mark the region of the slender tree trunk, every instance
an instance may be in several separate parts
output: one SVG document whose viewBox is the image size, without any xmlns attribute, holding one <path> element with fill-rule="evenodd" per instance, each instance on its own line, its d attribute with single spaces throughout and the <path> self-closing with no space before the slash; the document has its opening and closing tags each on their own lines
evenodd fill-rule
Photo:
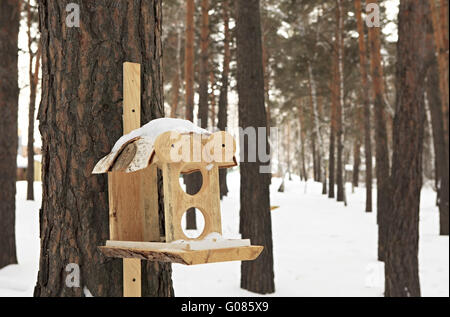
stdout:
<svg viewBox="0 0 450 317">
<path fill-rule="evenodd" d="M 229 78 L 229 74 L 231 55 L 230 47 L 231 37 L 229 25 L 229 0 L 225 0 L 223 3 L 223 10 L 224 32 L 224 51 L 223 68 L 221 81 L 221 85 L 218 108 L 218 129 L 223 131 L 227 128 L 228 114 L 228 94 Z M 228 194 L 227 179 L 227 169 L 220 169 L 219 172 L 220 193 L 221 199 Z"/>
<path fill-rule="evenodd" d="M 287 144 L 287 171 L 289 179 L 289 181 L 292 181 L 291 161 L 291 129 L 290 122 L 288 121 L 286 126 L 287 132 L 287 136 L 286 140 Z"/>
<path fill-rule="evenodd" d="M 338 82 L 339 88 L 338 90 L 336 122 L 337 121 L 336 137 L 337 145 L 336 179 L 337 187 L 337 201 L 345 201 L 343 166 L 343 152 L 344 148 L 343 139 L 343 135 L 344 131 L 343 126 L 344 93 L 344 47 L 343 34 L 344 14 L 342 0 L 337 0 L 337 18 L 338 24 L 336 42 L 337 40 L 338 62 Z"/>
<path fill-rule="evenodd" d="M 185 56 L 185 86 L 186 120 L 193 122 L 194 96 L 194 35 L 195 37 L 194 28 L 194 21 L 195 5 L 194 0 L 186 0 L 186 21 Z"/>
<path fill-rule="evenodd" d="M 161 65 L 161 1 L 156 0 L 137 2 L 126 1 L 116 3 L 115 14 L 111 14 L 110 1 L 79 1 L 81 13 L 81 28 L 67 28 L 65 22 L 66 6 L 63 1 L 39 0 L 42 52 L 42 99 L 38 115 L 43 143 L 43 200 L 40 212 L 41 246 L 39 273 L 34 295 L 39 297 L 70 296 L 82 297 L 86 289 L 94 296 L 122 296 L 122 260 L 105 258 L 96 248 L 109 238 L 107 176 L 91 176 L 92 170 L 98 160 L 108 153 L 122 133 L 122 64 L 126 61 L 140 62 L 142 71 L 142 123 L 164 116 L 163 87 Z M 142 266 L 142 290 L 144 296 L 172 296 L 171 264 L 146 262 Z M 66 286 L 66 266 L 71 263 L 78 264 L 80 269 L 80 288 L 70 288 Z M 121 31 L 111 32 L 111 24 Z M 161 213 L 163 207 L 160 201 Z"/>
<path fill-rule="evenodd" d="M 415 297 L 421 295 L 420 289 L 418 261 L 419 219 L 420 195 L 422 183 L 422 160 L 424 115 L 424 80 L 426 72 L 425 61 L 425 49 L 423 45 L 425 40 L 426 8 L 426 1 L 414 0 L 402 0 L 399 9 L 399 24 L 397 51 L 397 83 L 398 91 L 393 136 L 393 152 L 391 184 L 391 204 L 388 210 L 389 219 L 388 234 L 389 238 L 386 243 L 385 288 L 385 295 L 391 297 Z"/>
<path fill-rule="evenodd" d="M 29 62 L 29 84 L 30 88 L 28 132 L 27 153 L 27 176 L 26 174 L 27 182 L 27 200 L 34 200 L 34 146 L 35 112 L 36 94 L 40 65 L 41 51 L 39 43 L 38 46 L 37 52 L 32 52 L 32 47 L 33 39 L 31 34 L 32 22 L 33 17 L 32 16 L 31 6 L 27 3 L 27 34 L 28 40 Z M 36 63 L 33 65 L 33 60 Z"/>
<path fill-rule="evenodd" d="M 264 251 L 255 261 L 241 262 L 241 287 L 250 291 L 263 294 L 275 292 L 273 262 L 272 229 L 270 209 L 270 195 L 269 190 L 270 174 L 260 174 L 260 167 L 264 164 L 257 159 L 257 162 L 241 162 L 241 194 L 240 198 L 241 204 L 240 216 L 242 237 L 251 239 L 252 243 L 264 246 Z M 244 130 L 248 127 L 266 127 L 267 121 L 264 99 L 264 80 L 262 54 L 260 9 L 259 0 L 249 0 L 236 2 L 237 12 L 237 87 L 239 98 L 239 124 Z M 248 149 L 248 140 L 244 145 L 244 149 Z"/>
<path fill-rule="evenodd" d="M 171 113 L 171 118 L 176 118 L 176 114 L 178 109 L 179 97 L 179 88 L 180 84 L 178 71 L 177 73 L 175 73 L 173 78 L 172 81 L 172 94 Z"/>
<path fill-rule="evenodd" d="M 18 100 L 19 96 L 18 79 L 18 38 L 20 14 L 20 1 L 0 1 L 0 8 L 0 117 L 0 268 L 17 263 L 15 237 L 15 205 L 17 158 L 18 138 L 17 134 L 18 128 Z"/>
<path fill-rule="evenodd" d="M 301 168 L 305 182 L 309 179 L 308 178 L 306 167 L 305 151 L 306 135 L 304 120 L 303 108 L 302 107 L 301 99 L 299 99 L 298 107 L 299 121 L 299 127 L 300 131 L 299 131 L 301 142 Z"/>
<path fill-rule="evenodd" d="M 207 128 L 208 124 L 208 113 L 209 107 L 208 96 L 208 84 L 209 66 L 208 64 L 209 54 L 208 50 L 209 46 L 209 0 L 201 0 L 201 41 L 200 45 L 201 47 L 199 69 L 199 96 L 198 117 L 200 124 L 202 128 Z"/>
<path fill-rule="evenodd" d="M 209 94 L 210 102 L 210 111 L 211 127 L 216 127 L 216 103 L 215 88 L 216 82 L 215 84 L 215 79 L 214 72 L 212 71 L 210 71 L 210 81 L 211 93 Z"/>
<path fill-rule="evenodd" d="M 195 33 L 194 24 L 195 4 L 194 0 L 186 0 L 186 33 L 185 56 L 185 77 L 186 111 L 186 119 L 193 122 L 194 96 L 194 41 Z M 191 195 L 195 194 L 199 191 L 202 184 L 201 174 L 197 172 L 184 176 L 184 181 L 186 185 L 186 192 Z M 195 213 L 195 209 L 192 208 L 187 211 L 186 218 L 186 229 L 196 229 L 197 227 Z"/>
<path fill-rule="evenodd" d="M 353 149 L 353 156 L 354 160 L 352 178 L 352 183 L 354 187 L 358 187 L 359 185 L 359 174 L 361 161 L 360 157 L 361 143 L 359 137 L 359 132 L 358 134 L 355 138 Z"/>
<path fill-rule="evenodd" d="M 383 71 L 381 62 L 380 43 L 380 29 L 375 27 L 369 29 L 369 41 L 371 44 L 371 69 L 374 95 L 375 121 L 376 149 L 376 167 L 377 189 L 377 220 L 379 227 L 378 257 L 380 261 L 384 260 L 384 253 L 387 236 L 387 225 L 384 221 L 385 216 L 390 204 L 389 199 L 390 195 L 389 182 L 389 156 L 387 130 L 386 127 L 387 117 L 385 112 L 384 93 L 384 88 Z M 377 3 L 377 0 L 369 0 L 368 3 Z"/>
<path fill-rule="evenodd" d="M 359 37 L 359 47 L 360 69 L 362 86 L 361 87 L 361 97 L 363 98 L 364 118 L 364 140 L 365 162 L 365 175 L 366 197 L 366 205 L 365 212 L 372 212 L 372 152 L 371 129 L 371 114 L 370 103 L 367 92 L 369 91 L 368 79 L 366 65 L 367 65 L 366 58 L 366 47 L 364 37 L 364 30 L 362 17 L 361 0 L 355 0 L 355 9 L 357 20 L 357 26 Z"/>
<path fill-rule="evenodd" d="M 322 136 L 320 131 L 320 127 L 318 105 L 317 88 L 311 64 L 308 61 L 308 75 L 310 91 L 311 106 L 312 114 L 313 130 L 312 134 L 317 148 L 316 155 L 316 181 L 320 183 L 322 175 L 322 169 L 323 149 L 323 143 Z"/>
<path fill-rule="evenodd" d="M 328 198 L 335 198 L 335 153 L 336 135 L 336 131 L 337 99 L 338 96 L 337 77 L 338 74 L 337 69 L 338 66 L 336 60 L 337 50 L 334 48 L 332 58 L 332 78 L 330 83 L 331 99 L 331 109 L 330 132 L 329 155 L 329 187 Z"/>
</svg>

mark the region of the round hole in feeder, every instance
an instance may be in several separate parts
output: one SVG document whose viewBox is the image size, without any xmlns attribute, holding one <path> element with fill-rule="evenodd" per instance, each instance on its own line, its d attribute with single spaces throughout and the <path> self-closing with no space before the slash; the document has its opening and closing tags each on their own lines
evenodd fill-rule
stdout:
<svg viewBox="0 0 450 317">
<path fill-rule="evenodd" d="M 180 185 L 182 190 L 189 195 L 193 196 L 199 193 L 203 185 L 203 176 L 201 172 L 196 172 L 192 173 L 183 175 L 180 175 L 179 180 Z M 186 185 L 190 183 L 194 185 L 187 187 L 189 186 Z"/>
<path fill-rule="evenodd" d="M 196 239 L 200 237 L 202 235 L 205 228 L 205 219 L 203 214 L 199 209 L 195 208 L 191 208 L 184 213 L 181 220 L 181 225 L 184 235 L 189 239 Z M 187 227 L 187 223 L 188 217 L 192 216 L 187 213 L 192 213 L 192 211 L 195 215 L 196 229 L 188 229 Z"/>
</svg>

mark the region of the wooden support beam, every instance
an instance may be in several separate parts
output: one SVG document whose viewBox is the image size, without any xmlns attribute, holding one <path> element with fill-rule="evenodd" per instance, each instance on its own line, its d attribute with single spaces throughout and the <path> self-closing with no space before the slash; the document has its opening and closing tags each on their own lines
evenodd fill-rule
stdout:
<svg viewBox="0 0 450 317">
<path fill-rule="evenodd" d="M 138 172 L 126 174 L 122 172 L 109 173 L 108 177 L 110 232 L 110 239 L 121 241 L 160 241 L 157 187 L 153 184 L 157 184 L 157 175 L 155 166 Z M 141 127 L 141 75 L 140 64 L 130 63 L 124 63 L 123 68 L 123 135 Z M 124 285 L 124 297 L 141 296 L 141 265 L 140 260 L 132 259 L 123 262 Z"/>
</svg>

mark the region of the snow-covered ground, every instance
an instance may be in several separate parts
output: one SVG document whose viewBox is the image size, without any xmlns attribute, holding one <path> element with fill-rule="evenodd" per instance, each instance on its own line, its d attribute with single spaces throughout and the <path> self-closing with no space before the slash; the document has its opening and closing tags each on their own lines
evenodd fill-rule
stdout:
<svg viewBox="0 0 450 317">
<path fill-rule="evenodd" d="M 364 188 L 357 189 L 352 194 L 350 184 L 347 189 L 348 207 L 321 195 L 321 184 L 312 182 L 304 183 L 295 178 L 291 181 L 287 181 L 285 193 L 276 192 L 281 180 L 273 178 L 271 204 L 280 208 L 272 211 L 276 292 L 274 296 L 383 296 L 383 264 L 376 261 L 377 237 L 376 214 L 364 214 Z M 32 296 L 33 290 L 37 275 L 39 251 L 38 217 L 40 202 L 25 202 L 26 183 L 19 181 L 17 199 L 17 221 L 16 228 L 19 265 L 13 265 L 0 270 L 0 296 Z M 422 192 L 420 224 L 420 273 L 422 293 L 425 296 L 449 296 L 449 239 L 438 235 L 439 220 L 438 211 L 435 205 L 435 194 L 430 188 L 424 188 Z M 189 267 L 173 264 L 173 282 L 176 296 L 256 296 L 240 288 L 240 262 L 229 262 Z M 224 200 L 222 207 L 222 216 L 224 237 L 238 238 L 239 192 L 239 174 L 233 171 L 228 178 L 230 193 Z M 40 198 L 40 184 L 36 183 L 36 196 Z"/>
</svg>

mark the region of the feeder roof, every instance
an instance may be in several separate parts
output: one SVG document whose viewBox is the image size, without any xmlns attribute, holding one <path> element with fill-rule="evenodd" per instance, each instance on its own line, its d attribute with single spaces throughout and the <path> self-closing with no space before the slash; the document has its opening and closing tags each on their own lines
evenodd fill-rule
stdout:
<svg viewBox="0 0 450 317">
<path fill-rule="evenodd" d="M 190 134 L 203 135 L 209 137 L 212 133 L 195 125 L 191 122 L 187 120 L 167 118 L 153 120 L 140 128 L 135 130 L 121 137 L 114 145 L 110 153 L 101 159 L 94 168 L 92 174 L 100 174 L 112 171 L 119 171 L 129 173 L 138 171 L 144 169 L 154 162 L 155 152 L 155 142 L 159 136 L 167 132 L 175 132 L 183 135 Z M 224 162 L 218 164 L 220 168 L 228 168 L 238 165 L 235 156 L 231 162 Z M 192 168 L 187 167 L 182 173 L 189 173 L 198 170 L 198 167 Z"/>
</svg>

